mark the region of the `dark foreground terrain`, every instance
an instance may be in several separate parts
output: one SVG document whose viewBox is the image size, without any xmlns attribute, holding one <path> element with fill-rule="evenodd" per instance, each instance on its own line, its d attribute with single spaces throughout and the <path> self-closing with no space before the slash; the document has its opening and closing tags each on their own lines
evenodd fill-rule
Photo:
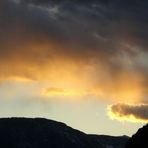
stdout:
<svg viewBox="0 0 148 148">
<path fill-rule="evenodd" d="M 148 125 L 147 125 L 142 128 L 140 128 L 136 134 L 132 136 L 132 139 L 131 137 L 127 143 L 126 148 L 148 148 Z"/>
<path fill-rule="evenodd" d="M 92 135 L 88 135 L 84 133 L 77 130 L 73 129 L 62 123 L 50 120 L 39 118 L 34 119 L 22 118 L 2 118 L 4 119 L 0 119 L 0 147 L 3 148 L 124 148 L 126 141 L 127 143 L 128 137 L 124 136 L 120 137 L 104 136 Z"/>
</svg>

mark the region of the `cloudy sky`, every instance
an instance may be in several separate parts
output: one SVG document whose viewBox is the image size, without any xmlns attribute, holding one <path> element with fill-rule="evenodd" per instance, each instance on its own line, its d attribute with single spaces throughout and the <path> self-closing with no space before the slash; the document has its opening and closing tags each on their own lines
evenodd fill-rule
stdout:
<svg viewBox="0 0 148 148">
<path fill-rule="evenodd" d="M 64 122 L 73 127 L 88 133 L 119 135 L 131 135 L 140 127 L 148 121 L 148 50 L 148 40 L 148 4 L 147 0 L 61 0 L 0 0 L 0 117 L 10 117 L 14 116 L 18 117 L 22 116 L 27 117 L 43 117 Z"/>
</svg>

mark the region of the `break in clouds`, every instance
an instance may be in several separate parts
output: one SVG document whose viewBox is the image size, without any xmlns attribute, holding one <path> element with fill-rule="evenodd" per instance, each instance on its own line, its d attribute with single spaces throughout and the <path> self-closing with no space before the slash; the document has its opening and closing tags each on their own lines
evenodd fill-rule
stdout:
<svg viewBox="0 0 148 148">
<path fill-rule="evenodd" d="M 70 83 L 71 86 L 83 88 L 85 89 L 79 92 L 89 92 L 98 96 L 124 102 L 128 100 L 132 103 L 135 101 L 142 104 L 147 102 L 147 92 L 148 82 L 147 78 L 148 70 L 148 51 L 147 49 L 148 45 L 147 40 L 148 36 L 148 32 L 147 28 L 148 24 L 147 15 L 148 2 L 145 0 L 141 1 L 125 0 L 89 0 L 85 1 L 79 0 L 65 0 L 61 1 L 55 0 L 1 0 L 0 4 L 0 77 L 1 81 L 14 79 L 19 80 L 48 81 L 49 83 L 60 84 Z M 123 114 L 125 113 L 125 106 L 120 105 L 120 108 L 123 108 L 122 112 L 113 106 L 112 107 L 112 113 L 116 114 L 117 112 Z M 137 105 L 132 112 L 132 114 L 139 119 L 139 115 L 136 115 Z M 54 89 L 60 91 L 65 89 L 63 89 L 58 87 Z M 50 93 L 51 89 L 47 88 L 46 92 Z M 146 105 L 140 106 L 142 109 Z M 145 108 L 143 112 L 147 112 Z"/>
</svg>

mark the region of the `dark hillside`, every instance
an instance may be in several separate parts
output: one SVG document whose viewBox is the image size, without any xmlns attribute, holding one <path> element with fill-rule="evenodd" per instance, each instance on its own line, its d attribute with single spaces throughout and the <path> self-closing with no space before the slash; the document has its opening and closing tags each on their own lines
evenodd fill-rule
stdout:
<svg viewBox="0 0 148 148">
<path fill-rule="evenodd" d="M 126 148 L 148 148 L 148 125 L 147 125 L 145 126 L 144 127 L 139 129 L 136 134 L 132 136 L 132 139 L 131 137 L 127 143 Z"/>
<path fill-rule="evenodd" d="M 108 136 L 106 136 L 88 135 L 84 133 L 67 126 L 67 125 L 63 123 L 45 119 L 41 118 L 29 119 L 31 118 L 2 118 L 4 119 L 0 119 L 0 147 L 5 148 L 58 148 L 106 148 L 111 146 L 112 148 L 116 148 L 115 145 L 119 144 L 119 140 L 121 142 L 120 145 L 125 144 L 127 140 L 125 137 L 121 137 L 115 138 Z"/>
</svg>

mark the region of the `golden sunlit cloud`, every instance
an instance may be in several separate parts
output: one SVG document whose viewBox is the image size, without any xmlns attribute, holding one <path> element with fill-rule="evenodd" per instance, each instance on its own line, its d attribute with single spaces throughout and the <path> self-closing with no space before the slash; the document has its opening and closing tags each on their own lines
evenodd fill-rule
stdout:
<svg viewBox="0 0 148 148">
<path fill-rule="evenodd" d="M 27 82 L 25 83 L 29 82 L 33 82 L 33 80 L 26 77 L 14 76 L 10 77 L 4 79 L 7 81 L 11 80 L 10 81 L 23 82 Z"/>
<path fill-rule="evenodd" d="M 107 71 L 106 72 L 106 73 L 100 75 L 100 78 L 104 80 L 103 81 L 99 80 L 95 80 L 98 82 L 95 87 L 96 88 L 93 88 L 97 96 L 102 96 L 100 97 L 105 98 L 121 102 L 127 102 L 132 103 L 140 100 L 138 99 L 141 98 L 142 98 L 144 88 L 142 82 L 143 84 L 143 80 L 142 76 L 137 73 L 133 71 L 120 71 L 116 77 L 110 76 L 111 75 L 106 75 Z"/>
<path fill-rule="evenodd" d="M 124 104 L 118 103 L 120 104 L 115 104 L 108 106 L 108 115 L 111 119 L 115 119 L 119 121 L 137 122 L 140 123 L 148 123 L 148 104 L 132 105 L 128 104 Z"/>
<path fill-rule="evenodd" d="M 89 92 L 83 90 L 73 89 L 66 89 L 60 88 L 50 87 L 52 88 L 47 88 L 42 91 L 42 95 L 47 97 L 52 96 L 84 96 L 89 95 Z"/>
</svg>

